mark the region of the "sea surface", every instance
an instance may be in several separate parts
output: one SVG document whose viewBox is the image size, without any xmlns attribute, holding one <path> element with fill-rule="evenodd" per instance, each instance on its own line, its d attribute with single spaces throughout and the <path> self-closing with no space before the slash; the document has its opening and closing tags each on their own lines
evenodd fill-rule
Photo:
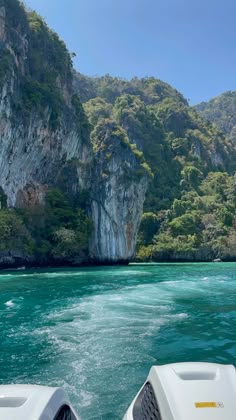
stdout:
<svg viewBox="0 0 236 420">
<path fill-rule="evenodd" d="M 223 263 L 201 264 L 180 264 L 132 265 L 125 267 L 99 267 L 75 269 L 57 269 L 22 271 L 1 271 L 0 276 L 0 383 L 30 383 L 64 387 L 82 420 L 99 419 L 106 420 L 121 419 L 131 401 L 143 383 L 152 365 L 184 361 L 205 361 L 235 364 L 236 350 L 236 263 Z"/>
</svg>

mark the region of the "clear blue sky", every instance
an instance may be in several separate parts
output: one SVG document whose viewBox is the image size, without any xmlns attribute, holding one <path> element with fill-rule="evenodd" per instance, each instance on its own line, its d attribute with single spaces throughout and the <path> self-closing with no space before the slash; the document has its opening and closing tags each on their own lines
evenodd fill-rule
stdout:
<svg viewBox="0 0 236 420">
<path fill-rule="evenodd" d="M 227 90 L 236 90 L 236 31 L 235 27 L 236 13 L 236 0 L 25 0 L 27 5 L 42 15 L 50 27 L 57 32 L 66 43 L 69 50 L 78 54 L 74 61 L 75 69 L 89 76 L 109 74 L 125 78 L 150 76 L 154 76 L 169 83 L 180 91 L 193 104 L 209 99 Z"/>
</svg>

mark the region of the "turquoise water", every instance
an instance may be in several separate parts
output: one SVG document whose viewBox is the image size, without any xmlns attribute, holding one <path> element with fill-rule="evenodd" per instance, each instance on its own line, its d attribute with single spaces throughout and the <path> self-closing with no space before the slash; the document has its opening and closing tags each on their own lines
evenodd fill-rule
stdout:
<svg viewBox="0 0 236 420">
<path fill-rule="evenodd" d="M 81 416 L 82 420 L 95 419 L 121 419 L 127 407 L 145 379 L 151 366 L 157 364 L 184 361 L 207 361 L 235 364 L 236 348 L 236 263 L 216 263 L 212 264 L 133 265 L 128 267 L 106 267 L 94 268 L 1 272 L 0 277 L 0 383 L 36 383 L 64 387 Z"/>
</svg>

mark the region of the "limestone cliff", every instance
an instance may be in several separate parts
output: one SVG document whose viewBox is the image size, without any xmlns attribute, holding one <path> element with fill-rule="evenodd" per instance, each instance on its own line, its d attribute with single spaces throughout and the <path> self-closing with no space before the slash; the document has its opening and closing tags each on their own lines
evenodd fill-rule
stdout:
<svg viewBox="0 0 236 420">
<path fill-rule="evenodd" d="M 89 139 L 89 132 L 86 128 L 86 119 L 78 99 L 73 95 L 72 86 L 71 63 L 65 47 L 34 13 L 26 15 L 24 9 L 14 0 L 1 0 L 0 17 L 0 66 L 2 70 L 5 66 L 5 72 L 1 72 L 0 92 L 0 185 L 7 196 L 8 206 L 32 206 L 42 201 L 48 186 L 56 185 L 59 181 L 62 170 L 72 158 L 78 160 L 77 175 L 74 180 L 74 188 L 77 192 L 87 186 L 89 176 L 81 170 L 80 162 L 88 164 L 91 160 L 91 149 Z M 55 54 L 60 54 L 60 59 L 64 61 L 64 74 L 60 71 L 58 58 Z M 41 42 L 40 49 L 35 57 L 34 48 Z M 58 52 L 53 52 L 57 46 Z"/>
<path fill-rule="evenodd" d="M 143 161 L 138 158 L 124 132 L 113 122 L 104 120 L 96 128 L 95 160 L 96 162 L 91 196 L 92 204 L 91 210 L 94 227 L 90 248 L 92 258 L 99 261 L 112 262 L 128 262 L 134 255 L 138 230 L 143 209 L 143 205 L 150 175 L 148 174 L 148 170 L 143 166 Z"/>
</svg>

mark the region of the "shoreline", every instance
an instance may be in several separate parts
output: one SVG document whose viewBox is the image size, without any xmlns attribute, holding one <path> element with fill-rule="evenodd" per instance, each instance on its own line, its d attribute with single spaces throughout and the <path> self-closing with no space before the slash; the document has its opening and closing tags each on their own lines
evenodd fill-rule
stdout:
<svg viewBox="0 0 236 420">
<path fill-rule="evenodd" d="M 7 271 L 15 271 L 19 272 L 27 270 L 53 269 L 77 269 L 82 268 L 105 267 L 109 267 L 142 266 L 154 266 L 169 265 L 201 264 L 224 263 L 236 263 L 236 258 L 232 260 L 212 261 L 190 261 L 186 260 L 174 261 L 141 261 L 119 262 L 87 262 L 79 264 L 67 264 L 63 263 L 59 264 L 33 264 L 11 265 L 0 265 L 0 272 Z"/>
</svg>

